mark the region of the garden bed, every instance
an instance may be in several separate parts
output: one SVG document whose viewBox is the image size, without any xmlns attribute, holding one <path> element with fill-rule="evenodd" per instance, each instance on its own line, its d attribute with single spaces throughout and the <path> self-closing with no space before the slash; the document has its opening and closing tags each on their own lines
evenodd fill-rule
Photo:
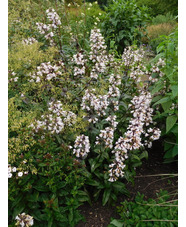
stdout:
<svg viewBox="0 0 186 227">
<path fill-rule="evenodd" d="M 119 218 L 119 216 L 116 212 L 116 206 L 120 205 L 120 203 L 126 199 L 129 201 L 133 201 L 138 192 L 144 194 L 144 198 L 146 199 L 152 198 L 156 199 L 156 195 L 161 189 L 166 190 L 171 193 L 177 191 L 178 182 L 177 176 L 170 176 L 170 174 L 177 174 L 178 170 L 177 162 L 173 163 L 163 163 L 163 148 L 161 145 L 161 141 L 154 142 L 152 149 L 149 149 L 149 157 L 147 161 L 145 160 L 143 161 L 143 165 L 137 169 L 137 173 L 135 179 L 135 183 L 133 187 L 131 183 L 126 184 L 127 189 L 130 191 L 130 197 L 122 196 L 119 197 L 116 204 L 113 206 L 102 206 L 102 201 L 97 201 L 90 206 L 87 202 L 79 208 L 81 210 L 81 214 L 85 217 L 86 221 L 85 222 L 81 221 L 76 227 L 107 227 L 110 222 L 111 218 Z"/>
</svg>

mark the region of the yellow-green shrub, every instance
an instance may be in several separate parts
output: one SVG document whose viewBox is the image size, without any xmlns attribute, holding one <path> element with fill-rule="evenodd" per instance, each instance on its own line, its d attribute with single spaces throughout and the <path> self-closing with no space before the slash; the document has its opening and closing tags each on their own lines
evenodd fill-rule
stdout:
<svg viewBox="0 0 186 227">
<path fill-rule="evenodd" d="M 54 58 L 57 52 L 57 49 L 54 47 L 50 47 L 46 50 L 44 51 L 39 48 L 43 45 L 40 43 L 34 43 L 31 45 L 26 45 L 19 42 L 12 46 L 11 50 L 9 52 L 9 70 L 11 70 L 17 72 L 21 71 L 24 73 L 28 73 L 28 71 L 37 68 L 35 67 L 44 62 L 53 61 Z"/>
</svg>

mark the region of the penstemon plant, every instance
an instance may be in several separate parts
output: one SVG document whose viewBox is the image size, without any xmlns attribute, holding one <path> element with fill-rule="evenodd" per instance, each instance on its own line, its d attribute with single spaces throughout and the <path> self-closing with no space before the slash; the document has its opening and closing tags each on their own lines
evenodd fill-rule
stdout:
<svg viewBox="0 0 186 227">
<path fill-rule="evenodd" d="M 161 132 L 155 125 L 151 104 L 153 97 L 150 86 L 164 76 L 164 61 L 160 60 L 155 64 L 148 66 L 144 64 L 145 50 L 141 47 L 132 46 L 125 49 L 121 58 L 117 58 L 111 50 L 108 54 L 104 38 L 101 33 L 100 29 L 96 27 L 99 18 L 95 22 L 92 29 L 82 38 L 87 28 L 78 34 L 70 34 L 76 26 L 75 22 L 68 23 L 61 15 L 59 10 L 55 10 L 51 7 L 43 11 L 44 18 L 38 18 L 37 26 L 34 37 L 24 37 L 19 45 L 12 46 L 10 53 L 9 88 L 10 86 L 9 117 L 9 162 L 8 173 L 10 189 L 9 194 L 9 220 L 15 222 L 15 217 L 20 225 L 23 216 L 28 213 L 25 217 L 32 224 L 32 216 L 36 226 L 75 226 L 82 217 L 77 209 L 85 201 L 91 202 L 92 196 L 95 200 L 102 196 L 103 205 L 116 200 L 119 193 L 129 194 L 124 184 L 128 181 L 132 181 L 137 167 L 142 164 L 142 159 L 148 156 L 147 149 L 151 147 L 153 141 L 159 139 Z M 69 44 L 64 40 L 71 37 Z M 143 77 L 147 77 L 150 82 L 144 81 Z M 71 7 L 62 4 L 61 8 Z M 86 15 L 81 15 L 86 21 Z M 84 44 L 81 40 L 87 40 Z M 19 52 L 20 56 L 15 54 Z"/>
</svg>

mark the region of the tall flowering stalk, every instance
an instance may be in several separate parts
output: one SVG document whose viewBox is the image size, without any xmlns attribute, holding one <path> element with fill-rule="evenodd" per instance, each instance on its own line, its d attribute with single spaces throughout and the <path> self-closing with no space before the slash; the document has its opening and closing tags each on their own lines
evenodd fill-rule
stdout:
<svg viewBox="0 0 186 227">
<path fill-rule="evenodd" d="M 102 35 L 101 34 L 100 29 L 96 29 L 91 30 L 90 41 L 90 46 L 91 50 L 89 54 L 89 59 L 92 61 L 93 65 L 90 75 L 91 78 L 97 79 L 99 74 L 105 72 L 107 68 L 108 61 L 108 57 L 106 52 L 106 48 L 105 41 Z"/>
<path fill-rule="evenodd" d="M 132 109 L 131 112 L 133 116 L 130 121 L 129 124 L 127 132 L 125 132 L 124 137 L 120 137 L 116 143 L 113 151 L 111 152 L 115 154 L 115 159 L 113 163 L 108 166 L 110 167 L 109 174 L 109 181 L 114 182 L 112 181 L 116 181 L 119 177 L 123 177 L 124 175 L 124 171 L 123 171 L 125 167 L 124 161 L 128 158 L 128 154 L 129 154 L 131 150 L 136 150 L 140 148 L 141 147 L 146 146 L 151 147 L 152 145 L 152 141 L 155 140 L 159 139 L 161 132 L 159 129 L 153 128 L 146 129 L 149 125 L 153 123 L 152 118 L 152 114 L 153 110 L 150 106 L 152 99 L 150 92 L 142 91 L 140 95 L 133 98 L 129 107 Z M 146 139 L 143 144 L 142 137 L 143 133 L 147 139 Z M 149 132 L 152 132 L 152 134 L 149 138 Z"/>
<path fill-rule="evenodd" d="M 48 41 L 49 40 L 51 46 L 55 45 L 55 43 L 53 37 L 55 37 L 55 32 L 56 34 L 55 29 L 56 29 L 61 25 L 61 21 L 58 14 L 56 13 L 54 9 L 47 9 L 46 12 L 48 20 L 52 23 L 48 24 L 45 24 L 37 22 L 37 24 L 36 22 L 37 28 L 39 32 L 39 33 L 45 35 L 45 37 Z"/>
</svg>

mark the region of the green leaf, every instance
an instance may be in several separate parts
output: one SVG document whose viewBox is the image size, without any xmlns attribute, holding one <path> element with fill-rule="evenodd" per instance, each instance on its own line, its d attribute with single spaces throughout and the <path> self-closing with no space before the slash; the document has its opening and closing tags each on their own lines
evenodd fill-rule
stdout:
<svg viewBox="0 0 186 227">
<path fill-rule="evenodd" d="M 164 111 L 168 110 L 171 106 L 172 105 L 172 101 L 167 101 L 169 102 L 163 103 L 161 104 Z"/>
<path fill-rule="evenodd" d="M 92 179 L 88 179 L 86 183 L 89 185 L 97 187 L 100 185 L 100 182 L 97 181 Z"/>
<path fill-rule="evenodd" d="M 13 211 L 13 215 L 12 216 L 14 220 L 15 218 L 18 214 L 19 214 L 25 209 L 25 205 L 23 204 L 19 204 L 19 205 L 18 207 L 17 205 Z"/>
<path fill-rule="evenodd" d="M 93 172 L 99 167 L 101 163 L 99 162 L 97 162 L 99 161 L 95 159 L 91 164 L 91 172 Z"/>
<path fill-rule="evenodd" d="M 140 158 L 136 155 L 132 155 L 132 159 L 133 158 L 140 161 Z"/>
<path fill-rule="evenodd" d="M 123 193 L 127 195 L 129 195 L 129 193 L 125 186 L 125 184 L 121 182 L 117 181 L 115 182 L 113 182 L 112 185 L 115 189 L 117 189 L 118 192 Z"/>
<path fill-rule="evenodd" d="M 166 120 L 166 133 L 169 132 L 170 129 L 174 126 L 177 121 L 178 117 L 177 119 L 177 116 L 173 115 L 172 116 L 168 116 Z"/>
<path fill-rule="evenodd" d="M 175 134 L 176 135 L 178 135 L 178 124 L 176 123 L 171 130 L 171 132 Z"/>
<path fill-rule="evenodd" d="M 165 84 L 161 83 L 159 84 L 153 88 L 153 90 L 151 92 L 152 96 L 154 94 L 164 87 L 164 85 Z"/>
<path fill-rule="evenodd" d="M 111 224 L 115 226 L 116 227 L 124 227 L 124 223 L 121 222 L 115 219 L 112 221 L 111 220 Z"/>
<path fill-rule="evenodd" d="M 103 207 L 108 201 L 110 196 L 111 190 L 109 187 L 107 190 L 106 188 L 103 194 L 103 200 L 102 198 Z"/>
<path fill-rule="evenodd" d="M 178 96 L 178 85 L 172 85 L 171 87 L 172 93 L 172 95 L 173 93 L 172 98 L 174 98 Z"/>
<path fill-rule="evenodd" d="M 156 96 L 152 99 L 153 104 L 154 103 L 161 99 L 163 97 L 160 95 Z"/>
<path fill-rule="evenodd" d="M 39 193 L 40 192 L 36 191 L 32 194 L 30 194 L 28 201 L 35 202 L 37 202 L 39 197 Z"/>
<path fill-rule="evenodd" d="M 154 106 L 158 104 L 160 104 L 168 102 L 170 99 L 169 97 L 165 97 L 161 99 L 152 105 Z"/>
<path fill-rule="evenodd" d="M 100 194 L 101 190 L 100 188 L 99 190 L 95 191 L 97 192 L 93 194 L 95 195 L 93 195 L 95 199 L 96 200 L 97 200 Z"/>
<path fill-rule="evenodd" d="M 32 187 L 39 191 L 46 192 L 49 190 L 48 187 L 47 187 L 43 185 L 36 185 L 38 186 L 34 186 Z"/>
<path fill-rule="evenodd" d="M 148 152 L 147 151 L 143 151 L 141 155 L 139 157 L 140 159 L 145 158 L 147 159 L 148 157 Z"/>
<path fill-rule="evenodd" d="M 175 145 L 174 147 L 167 151 L 165 155 L 164 156 L 165 159 L 173 158 L 177 156 L 178 154 L 178 145 Z"/>
</svg>

